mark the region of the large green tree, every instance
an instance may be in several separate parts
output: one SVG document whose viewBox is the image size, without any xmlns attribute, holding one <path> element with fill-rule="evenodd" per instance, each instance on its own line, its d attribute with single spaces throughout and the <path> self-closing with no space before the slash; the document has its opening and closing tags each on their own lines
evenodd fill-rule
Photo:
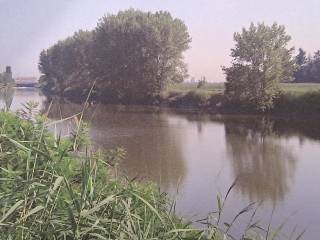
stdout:
<svg viewBox="0 0 320 240">
<path fill-rule="evenodd" d="M 117 14 L 104 16 L 93 31 L 84 33 L 78 33 L 74 36 L 58 43 L 41 54 L 39 68 L 43 74 L 42 81 L 42 86 L 49 89 L 54 93 L 58 92 L 66 94 L 81 92 L 85 94 L 95 81 L 95 95 L 102 100 L 144 101 L 158 94 L 170 84 L 180 82 L 187 77 L 187 70 L 184 61 L 183 52 L 188 49 L 191 40 L 186 25 L 180 20 L 172 17 L 170 13 L 161 11 L 154 13 L 130 9 L 125 11 L 121 11 Z"/>
<path fill-rule="evenodd" d="M 295 61 L 292 55 L 294 48 L 288 48 L 288 44 L 291 38 L 285 31 L 285 27 L 275 23 L 269 26 L 262 23 L 254 24 L 252 23 L 248 29 L 243 28 L 242 32 L 234 34 L 235 47 L 231 50 L 232 62 L 232 66 L 223 68 L 226 75 L 225 93 L 232 102 L 244 102 L 259 111 L 266 111 L 273 107 L 273 101 L 277 96 L 279 92 L 279 82 L 291 80 L 295 69 Z"/>
<path fill-rule="evenodd" d="M 102 18 L 94 32 L 93 55 L 92 67 L 94 76 L 100 89 L 104 89 L 102 93 L 118 98 L 133 99 L 142 99 L 160 93 L 168 84 L 182 81 L 187 76 L 187 72 L 183 58 L 183 52 L 189 48 L 190 38 L 185 24 L 180 19 L 175 19 L 167 12 L 158 12 L 154 13 L 146 12 L 131 9 L 126 11 L 120 12 L 116 15 L 109 15 Z"/>
<path fill-rule="evenodd" d="M 89 72 L 88 65 L 89 47 L 92 37 L 92 33 L 87 31 L 78 31 L 71 37 L 57 43 L 50 48 L 41 52 L 38 66 L 41 73 L 40 82 L 42 89 L 48 92 L 58 94 L 62 94 L 70 89 L 86 89 L 88 86 Z"/>
</svg>

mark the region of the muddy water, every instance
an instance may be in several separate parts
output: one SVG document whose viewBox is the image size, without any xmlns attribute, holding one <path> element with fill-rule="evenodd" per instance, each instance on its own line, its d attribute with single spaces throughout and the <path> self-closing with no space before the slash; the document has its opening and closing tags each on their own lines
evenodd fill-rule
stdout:
<svg viewBox="0 0 320 240">
<path fill-rule="evenodd" d="M 304 239 L 318 239 L 319 233 L 320 212 L 318 204 L 320 203 L 320 121 L 314 121 L 287 119 L 273 119 L 244 116 L 215 116 L 191 114 L 182 114 L 166 109 L 143 107 L 129 107 L 105 105 L 95 105 L 86 110 L 85 119 L 90 125 L 89 133 L 94 144 L 101 148 L 123 147 L 127 153 L 127 158 L 121 162 L 120 167 L 128 176 L 142 181 L 151 180 L 158 183 L 163 190 L 177 200 L 176 211 L 188 220 L 200 220 L 217 209 L 216 200 L 217 194 L 224 195 L 233 181 L 238 180 L 228 199 L 222 220 L 229 223 L 237 213 L 250 202 L 261 203 L 255 218 L 261 220 L 261 225 L 266 225 L 270 219 L 272 210 L 275 209 L 272 219 L 272 226 L 278 226 L 286 219 L 285 232 L 288 236 L 296 224 L 298 231 L 307 228 Z M 45 109 L 50 105 L 37 90 L 18 90 L 14 91 L 9 102 L 12 110 L 20 108 L 21 103 L 32 100 L 41 102 L 40 108 Z M 70 116 L 80 111 L 83 107 L 76 104 L 52 102 L 49 117 L 55 119 Z M 243 214 L 230 231 L 239 236 L 251 214 Z M 72 121 L 62 126 L 65 132 L 72 127 Z"/>
</svg>

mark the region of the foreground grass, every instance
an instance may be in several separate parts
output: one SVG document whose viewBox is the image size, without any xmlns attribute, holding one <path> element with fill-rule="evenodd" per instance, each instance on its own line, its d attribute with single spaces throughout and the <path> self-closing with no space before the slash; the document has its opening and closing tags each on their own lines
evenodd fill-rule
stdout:
<svg viewBox="0 0 320 240">
<path fill-rule="evenodd" d="M 166 196 L 157 191 L 153 184 L 138 184 L 123 178 L 112 177 L 108 163 L 122 157 L 121 151 L 112 151 L 105 154 L 91 152 L 86 138 L 81 136 L 82 130 L 80 126 L 69 139 L 61 139 L 59 136 L 55 137 L 46 130 L 51 125 L 42 117 L 28 118 L 29 114 L 16 115 L 2 112 L 0 118 L 0 239 L 219 239 L 222 234 L 216 227 L 209 227 L 205 230 L 193 229 L 174 214 L 174 205 L 170 205 Z"/>
<path fill-rule="evenodd" d="M 147 185 L 137 184 L 124 179 L 111 178 L 108 165 L 106 160 L 119 158 L 119 154 L 115 151 L 106 155 L 91 153 L 87 145 L 82 145 L 85 141 L 76 134 L 69 139 L 54 138 L 47 130 L 47 123 L 41 118 L 37 117 L 37 120 L 23 119 L 8 113 L 0 113 L 0 228 L 0 239 L 204 239 L 205 233 L 198 230 L 194 230 L 177 218 L 171 210 L 166 197 L 154 189 L 153 185 Z M 81 153 L 80 149 L 86 150 Z"/>
</svg>

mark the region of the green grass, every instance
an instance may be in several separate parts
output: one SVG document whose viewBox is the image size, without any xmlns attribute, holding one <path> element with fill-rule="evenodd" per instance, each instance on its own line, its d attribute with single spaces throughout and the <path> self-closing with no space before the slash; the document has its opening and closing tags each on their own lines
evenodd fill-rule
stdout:
<svg viewBox="0 0 320 240">
<path fill-rule="evenodd" d="M 248 107 L 246 103 L 242 104 L 229 104 L 224 95 L 224 83 L 207 83 L 200 88 L 197 88 L 197 84 L 186 83 L 182 83 L 171 86 L 162 96 L 163 102 L 169 106 L 177 108 L 186 108 L 203 111 L 208 111 L 214 113 L 255 113 L 255 110 Z M 281 83 L 280 85 L 282 92 L 279 99 L 275 100 L 275 106 L 272 112 L 278 115 L 301 115 L 308 114 L 308 116 L 314 116 L 319 115 L 320 107 L 320 84 L 296 83 Z"/>
<path fill-rule="evenodd" d="M 153 184 L 138 184 L 123 178 L 112 177 L 107 160 L 119 158 L 121 154 L 116 151 L 109 152 L 105 154 L 91 152 L 89 145 L 81 145 L 78 136 L 73 135 L 67 139 L 56 138 L 48 132 L 47 128 L 50 124 L 42 118 L 31 119 L 14 115 L 9 113 L 0 113 L 0 224 L 1 228 L 0 239 L 126 239 L 204 239 L 205 233 L 199 229 L 193 229 L 176 217 L 166 196 L 157 191 Z"/>
<path fill-rule="evenodd" d="M 162 94 L 162 98 L 166 104 L 173 107 L 194 108 L 207 108 L 219 102 L 220 97 L 224 91 L 224 83 L 205 83 L 205 85 L 197 89 L 197 83 L 181 83 L 171 86 Z M 218 97 L 216 100 L 216 95 Z"/>
<path fill-rule="evenodd" d="M 282 90 L 286 93 L 298 94 L 302 94 L 310 92 L 320 91 L 320 84 L 312 83 L 282 83 L 281 86 Z"/>
<path fill-rule="evenodd" d="M 214 94 L 223 93 L 224 89 L 224 83 L 205 83 L 205 85 L 200 88 L 197 88 L 197 84 L 195 83 L 183 83 L 179 84 L 173 85 L 167 90 L 169 92 L 184 93 L 192 91 L 203 94 L 208 95 L 208 94 L 212 95 Z"/>
<path fill-rule="evenodd" d="M 224 83 L 206 83 L 203 87 L 199 88 L 197 88 L 197 84 L 195 83 L 180 83 L 182 84 L 177 84 L 170 87 L 167 91 L 173 93 L 173 92 L 182 94 L 187 92 L 194 91 L 199 94 L 210 95 L 216 94 L 220 94 L 224 92 Z M 286 93 L 290 93 L 301 94 L 308 92 L 315 91 L 319 91 L 320 89 L 320 84 L 310 83 L 283 83 L 280 85 L 282 90 Z"/>
</svg>

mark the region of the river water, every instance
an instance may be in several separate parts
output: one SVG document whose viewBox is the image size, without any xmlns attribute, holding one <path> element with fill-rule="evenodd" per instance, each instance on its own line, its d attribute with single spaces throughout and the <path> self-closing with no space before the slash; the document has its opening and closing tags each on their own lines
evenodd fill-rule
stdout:
<svg viewBox="0 0 320 240">
<path fill-rule="evenodd" d="M 106 105 L 95 105 L 88 108 L 85 113 L 85 119 L 89 124 L 89 134 L 95 146 L 105 149 L 123 147 L 128 155 L 120 164 L 121 170 L 131 178 L 143 181 L 151 180 L 159 184 L 162 191 L 166 192 L 177 201 L 176 212 L 188 220 L 200 220 L 217 209 L 217 194 L 224 196 L 235 179 L 238 181 L 227 199 L 222 218 L 227 223 L 244 207 L 252 201 L 260 205 L 255 218 L 265 227 L 271 219 L 272 226 L 277 227 L 285 221 L 283 240 L 297 225 L 296 234 L 306 229 L 303 239 L 319 239 L 320 207 L 320 126 L 319 121 L 268 118 L 244 116 L 218 116 L 180 113 L 160 108 Z M 49 103 L 37 89 L 16 89 L 0 97 L 0 108 L 6 105 L 13 111 L 22 107 L 22 103 L 29 101 L 39 102 L 41 110 L 48 110 Z M 81 111 L 83 106 L 70 103 L 59 103 L 54 101 L 50 106 L 49 117 L 55 119 L 71 116 Z M 243 214 L 230 231 L 236 235 L 240 235 L 251 214 Z M 72 121 L 59 127 L 65 135 L 72 127 Z"/>
</svg>

